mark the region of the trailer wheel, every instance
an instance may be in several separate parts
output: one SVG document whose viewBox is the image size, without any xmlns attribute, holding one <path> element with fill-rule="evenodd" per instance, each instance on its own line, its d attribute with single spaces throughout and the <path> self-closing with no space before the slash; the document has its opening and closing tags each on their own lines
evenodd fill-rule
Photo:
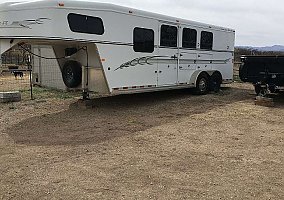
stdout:
<svg viewBox="0 0 284 200">
<path fill-rule="evenodd" d="M 201 73 L 197 79 L 196 84 L 195 93 L 199 95 L 204 95 L 208 93 L 209 89 L 209 79 L 207 74 L 203 73 Z"/>
<path fill-rule="evenodd" d="M 268 88 L 267 87 L 263 87 L 259 84 L 257 84 L 253 87 L 255 87 L 255 91 L 258 97 L 259 96 L 263 96 L 263 97 L 267 95 L 269 92 L 268 93 Z"/>
<path fill-rule="evenodd" d="M 221 87 L 222 79 L 222 77 L 220 73 L 216 72 L 210 77 L 210 90 L 215 92 L 219 92 Z"/>
<path fill-rule="evenodd" d="M 255 93 L 258 95 L 260 95 L 262 87 L 261 89 L 261 85 L 257 84 L 255 86 L 254 84 Z"/>
<path fill-rule="evenodd" d="M 76 61 L 67 61 L 64 65 L 62 71 L 62 75 L 63 81 L 68 88 L 75 88 L 79 86 L 82 82 L 82 67 L 80 63 Z"/>
<path fill-rule="evenodd" d="M 244 64 L 241 64 L 239 70 L 239 77 L 241 80 L 241 81 L 245 82 L 246 81 L 247 73 L 247 67 L 246 69 Z"/>
</svg>

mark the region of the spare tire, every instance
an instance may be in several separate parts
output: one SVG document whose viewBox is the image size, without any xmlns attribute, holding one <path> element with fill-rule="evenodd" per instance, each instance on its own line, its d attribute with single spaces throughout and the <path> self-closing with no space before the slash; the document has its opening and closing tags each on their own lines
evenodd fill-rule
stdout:
<svg viewBox="0 0 284 200">
<path fill-rule="evenodd" d="M 79 86 L 82 82 L 82 67 L 80 63 L 76 61 L 67 61 L 64 65 L 62 71 L 62 75 L 63 81 L 68 88 L 75 88 Z"/>
</svg>

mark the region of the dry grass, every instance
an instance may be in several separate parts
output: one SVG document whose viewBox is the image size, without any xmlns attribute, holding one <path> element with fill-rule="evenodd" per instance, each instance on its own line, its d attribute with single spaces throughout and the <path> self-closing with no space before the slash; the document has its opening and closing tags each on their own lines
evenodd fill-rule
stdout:
<svg viewBox="0 0 284 200">
<path fill-rule="evenodd" d="M 30 88 L 30 84 L 29 75 L 25 73 L 23 78 L 17 77 L 16 79 L 14 75 L 9 73 L 5 73 L 4 75 L 0 75 L 0 91 L 4 92 L 9 91 L 16 91 L 27 90 Z"/>
</svg>

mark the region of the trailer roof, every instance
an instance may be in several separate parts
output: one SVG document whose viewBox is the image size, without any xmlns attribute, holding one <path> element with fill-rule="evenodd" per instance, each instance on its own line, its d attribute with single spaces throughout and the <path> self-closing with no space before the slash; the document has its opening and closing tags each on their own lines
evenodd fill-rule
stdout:
<svg viewBox="0 0 284 200">
<path fill-rule="evenodd" d="M 189 24 L 201 27 L 215 29 L 224 30 L 222 31 L 236 32 L 232 29 L 213 25 L 182 19 L 163 15 L 149 12 L 121 6 L 116 5 L 107 3 L 102 3 L 87 1 L 65 0 L 60 1 L 56 0 L 35 0 L 31 1 L 13 2 L 0 3 L 0 11 L 24 10 L 29 9 L 27 10 L 36 9 L 50 8 L 71 9 L 94 10 L 98 10 L 111 11 L 134 15 L 139 16 L 156 19 L 163 21 L 173 22 L 174 23 Z"/>
</svg>

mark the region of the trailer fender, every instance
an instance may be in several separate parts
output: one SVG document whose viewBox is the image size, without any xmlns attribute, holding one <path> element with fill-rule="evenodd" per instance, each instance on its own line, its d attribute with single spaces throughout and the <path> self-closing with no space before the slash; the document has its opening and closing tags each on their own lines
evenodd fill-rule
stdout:
<svg viewBox="0 0 284 200">
<path fill-rule="evenodd" d="M 194 72 L 191 77 L 189 81 L 189 83 L 193 84 L 194 86 L 195 87 L 196 87 L 196 83 L 198 78 L 201 73 L 205 73 L 209 75 L 207 76 L 212 76 L 214 72 L 219 72 L 215 70 L 205 71 L 198 70 Z"/>
</svg>

